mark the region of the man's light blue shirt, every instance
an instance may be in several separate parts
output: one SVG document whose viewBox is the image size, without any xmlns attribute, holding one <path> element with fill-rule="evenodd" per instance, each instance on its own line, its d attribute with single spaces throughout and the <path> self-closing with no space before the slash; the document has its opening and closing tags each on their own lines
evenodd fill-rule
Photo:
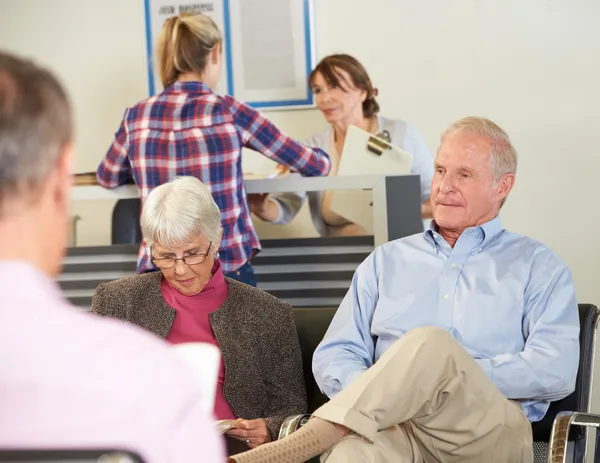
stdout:
<svg viewBox="0 0 600 463">
<path fill-rule="evenodd" d="M 313 359 L 313 371 L 318 385 L 327 396 L 333 397 L 361 373 L 373 365 L 388 347 L 410 330 L 426 326 L 436 326 L 445 329 L 465 348 L 507 399 L 519 400 L 530 422 L 540 420 L 546 412 L 550 402 L 564 397 L 574 390 L 579 357 L 579 319 L 574 287 L 570 271 L 550 249 L 537 241 L 504 230 L 497 217 L 481 226 L 469 228 L 462 233 L 453 248 L 434 230 L 393 241 L 379 247 L 358 267 L 350 287 Z"/>
</svg>

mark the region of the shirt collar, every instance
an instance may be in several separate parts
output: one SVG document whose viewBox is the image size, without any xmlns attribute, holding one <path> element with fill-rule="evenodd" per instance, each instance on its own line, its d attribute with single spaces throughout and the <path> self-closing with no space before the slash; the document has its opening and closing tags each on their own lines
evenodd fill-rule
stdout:
<svg viewBox="0 0 600 463">
<path fill-rule="evenodd" d="M 495 218 L 479 226 L 472 227 L 465 229 L 461 235 L 470 236 L 474 238 L 477 242 L 477 247 L 484 249 L 497 235 L 503 231 L 501 221 L 499 216 L 496 216 Z M 439 228 L 433 219 L 431 222 L 430 228 L 424 232 L 424 237 L 428 242 L 437 247 L 440 246 L 439 241 L 443 241 L 445 242 L 438 232 Z"/>
<path fill-rule="evenodd" d="M 177 81 L 165 89 L 163 93 L 190 93 L 205 94 L 212 93 L 212 90 L 205 83 L 198 81 Z"/>
</svg>

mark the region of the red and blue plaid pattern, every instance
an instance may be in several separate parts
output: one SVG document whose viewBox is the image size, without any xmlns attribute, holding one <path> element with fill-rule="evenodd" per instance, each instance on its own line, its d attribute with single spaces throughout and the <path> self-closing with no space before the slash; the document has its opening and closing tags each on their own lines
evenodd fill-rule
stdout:
<svg viewBox="0 0 600 463">
<path fill-rule="evenodd" d="M 115 135 L 115 139 L 98 169 L 97 178 L 100 185 L 106 188 L 115 188 L 133 179 L 139 190 L 142 204 L 152 189 L 179 176 L 195 176 L 208 186 L 220 210 L 223 233 L 220 254 L 224 272 L 230 272 L 244 265 L 261 247 L 251 219 L 243 180 L 241 155 L 243 146 L 252 149 L 306 176 L 322 176 L 328 173 L 330 166 L 329 158 L 323 151 L 307 147 L 287 137 L 256 110 L 228 96 L 220 96 L 212 92 L 205 84 L 198 82 L 177 82 L 158 95 L 149 98 L 126 110 L 122 124 Z M 149 249 L 141 245 L 138 273 L 152 268 Z"/>
</svg>

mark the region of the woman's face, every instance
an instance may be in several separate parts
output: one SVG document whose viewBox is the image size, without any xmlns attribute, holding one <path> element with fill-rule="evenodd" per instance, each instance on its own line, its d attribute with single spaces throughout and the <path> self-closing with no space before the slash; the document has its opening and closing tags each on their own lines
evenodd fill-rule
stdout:
<svg viewBox="0 0 600 463">
<path fill-rule="evenodd" d="M 340 86 L 330 85 L 325 79 L 321 73 L 316 73 L 313 79 L 312 86 L 312 90 L 315 97 L 317 106 L 328 122 L 332 124 L 346 121 L 347 120 L 362 120 L 363 114 L 362 103 L 366 100 L 367 93 L 365 90 L 355 87 L 349 74 L 345 71 L 339 68 L 335 68 L 334 72 L 338 75 Z"/>
<path fill-rule="evenodd" d="M 168 248 L 163 246 L 159 243 L 155 243 L 152 247 L 152 253 L 155 260 L 155 265 L 160 268 L 163 276 L 172 287 L 182 294 L 190 296 L 200 293 L 208 283 L 212 275 L 211 271 L 214 264 L 214 253 L 218 248 L 219 243 L 211 243 L 206 237 L 201 236 L 179 248 Z M 186 264 L 181 258 L 189 258 L 188 262 L 202 262 L 195 264 Z M 173 261 L 168 259 L 176 259 L 172 268 Z M 170 268 L 161 268 L 165 266 Z"/>
</svg>

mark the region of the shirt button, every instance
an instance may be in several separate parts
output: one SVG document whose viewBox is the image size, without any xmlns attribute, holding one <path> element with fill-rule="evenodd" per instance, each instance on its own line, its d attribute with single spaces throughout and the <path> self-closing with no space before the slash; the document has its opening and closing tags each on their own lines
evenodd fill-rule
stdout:
<svg viewBox="0 0 600 463">
<path fill-rule="evenodd" d="M 448 296 L 450 295 L 446 294 L 444 295 L 444 299 L 448 299 L 450 297 Z"/>
</svg>

